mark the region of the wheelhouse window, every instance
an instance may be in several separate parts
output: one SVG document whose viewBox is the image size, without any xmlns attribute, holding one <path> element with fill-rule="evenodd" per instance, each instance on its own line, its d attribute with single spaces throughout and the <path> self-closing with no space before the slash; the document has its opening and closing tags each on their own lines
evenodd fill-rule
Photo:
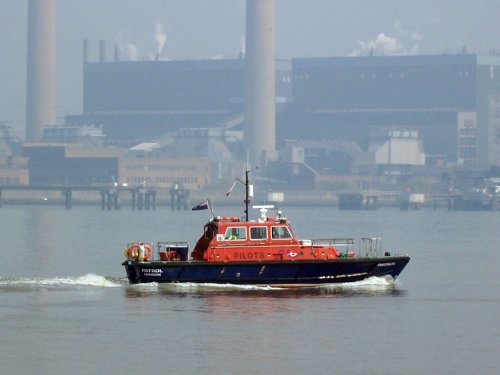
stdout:
<svg viewBox="0 0 500 375">
<path fill-rule="evenodd" d="M 263 227 L 251 227 L 250 230 L 250 239 L 253 240 L 258 240 L 267 239 L 267 227 L 261 226 Z"/>
<path fill-rule="evenodd" d="M 244 227 L 228 227 L 226 230 L 224 237 L 225 240 L 242 240 L 246 239 L 246 231 Z"/>
<path fill-rule="evenodd" d="M 287 226 L 273 226 L 272 229 L 272 239 L 290 239 L 293 237 L 292 236 Z"/>
</svg>

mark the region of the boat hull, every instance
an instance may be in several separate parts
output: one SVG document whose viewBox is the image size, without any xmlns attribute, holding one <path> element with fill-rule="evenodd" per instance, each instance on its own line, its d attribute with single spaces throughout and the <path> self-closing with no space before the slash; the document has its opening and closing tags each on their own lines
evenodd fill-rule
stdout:
<svg viewBox="0 0 500 375">
<path fill-rule="evenodd" d="M 268 285 L 283 286 L 305 286 L 359 281 L 374 276 L 390 276 L 395 280 L 410 260 L 409 256 L 386 256 L 373 258 L 343 258 L 320 261 L 283 261 L 261 262 L 213 262 L 191 261 L 156 261 L 148 262 L 126 261 L 122 263 L 126 270 L 130 284 L 147 283 L 155 282 L 160 283 L 173 283 L 177 282 L 231 284 Z"/>
</svg>

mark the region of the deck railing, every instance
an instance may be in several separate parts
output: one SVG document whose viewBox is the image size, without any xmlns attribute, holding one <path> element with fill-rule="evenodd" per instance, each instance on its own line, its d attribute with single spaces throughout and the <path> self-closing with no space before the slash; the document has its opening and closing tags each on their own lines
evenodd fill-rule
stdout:
<svg viewBox="0 0 500 375">
<path fill-rule="evenodd" d="M 356 257 L 378 257 L 388 255 L 388 253 L 384 252 L 382 246 L 382 238 L 378 237 L 364 237 L 360 239 L 359 245 L 356 250 L 356 245 L 354 239 L 350 238 L 315 239 L 310 241 L 312 246 L 322 246 L 335 247 L 342 257 L 351 257 L 355 254 Z"/>
</svg>

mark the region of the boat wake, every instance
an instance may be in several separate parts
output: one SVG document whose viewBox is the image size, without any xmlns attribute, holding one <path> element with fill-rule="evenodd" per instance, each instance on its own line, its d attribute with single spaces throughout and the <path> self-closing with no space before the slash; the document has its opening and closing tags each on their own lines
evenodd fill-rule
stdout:
<svg viewBox="0 0 500 375">
<path fill-rule="evenodd" d="M 87 274 L 82 276 L 76 277 L 32 278 L 6 277 L 0 277 L 0 290 L 18 290 L 57 289 L 62 289 L 74 287 L 95 287 L 104 288 L 123 287 L 125 280 L 121 281 L 121 279 L 113 278 L 92 274 Z"/>
<path fill-rule="evenodd" d="M 231 293 L 287 291 L 291 292 L 305 291 L 318 291 L 322 294 L 352 294 L 365 293 L 374 294 L 387 292 L 395 289 L 395 283 L 392 278 L 380 277 L 372 277 L 362 281 L 338 284 L 328 284 L 305 286 L 271 286 L 204 283 L 148 283 L 129 285 L 126 278 L 110 277 L 92 274 L 88 274 L 77 277 L 58 277 L 48 278 L 40 277 L 34 278 L 0 277 L 0 291 L 25 291 L 48 290 L 65 290 L 75 288 L 125 288 L 131 292 L 146 292 L 153 293 L 157 292 L 171 294 L 208 293 Z"/>
<path fill-rule="evenodd" d="M 272 286 L 244 285 L 228 284 L 206 283 L 194 283 L 190 282 L 174 283 L 159 283 L 153 282 L 151 283 L 146 283 L 131 285 L 127 286 L 130 291 L 147 292 L 152 292 L 156 291 L 164 293 L 173 294 L 207 293 L 214 292 L 233 292 L 256 291 L 263 291 L 282 290 L 283 288 Z"/>
<path fill-rule="evenodd" d="M 395 291 L 397 287 L 396 281 L 392 277 L 388 276 L 384 276 L 378 277 L 374 276 L 360 281 L 346 283 L 334 284 L 327 284 L 320 287 L 325 290 L 334 293 L 357 294 L 381 294 L 389 292 Z"/>
<path fill-rule="evenodd" d="M 273 286 L 263 285 L 251 285 L 245 284 L 241 285 L 233 284 L 203 283 L 193 283 L 189 282 L 173 283 L 146 283 L 131 285 L 127 287 L 131 292 L 157 292 L 169 294 L 210 293 L 234 293 L 257 292 L 283 292 L 302 293 L 315 292 L 321 294 L 350 294 L 365 293 L 372 294 L 383 293 L 396 289 L 395 281 L 390 277 L 371 277 L 362 281 L 336 284 L 306 285 Z"/>
<path fill-rule="evenodd" d="M 240 285 L 234 284 L 227 284 L 205 283 L 200 284 L 198 283 L 179 283 L 175 284 L 170 284 L 180 291 L 184 290 L 189 292 L 194 290 L 213 291 L 257 291 L 276 290 L 280 290 L 284 288 L 282 288 L 275 286 L 245 285 L 247 284 Z"/>
</svg>

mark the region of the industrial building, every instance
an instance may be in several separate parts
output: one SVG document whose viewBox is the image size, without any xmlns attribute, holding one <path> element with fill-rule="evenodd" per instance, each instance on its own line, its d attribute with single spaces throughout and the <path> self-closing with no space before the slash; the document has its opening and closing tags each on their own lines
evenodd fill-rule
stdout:
<svg viewBox="0 0 500 375">
<path fill-rule="evenodd" d="M 276 68 L 277 148 L 283 150 L 287 140 L 310 141 L 355 142 L 364 153 L 373 150 L 373 143 L 380 143 L 380 133 L 386 133 L 386 144 L 394 134 L 418 134 L 420 147 L 413 159 L 421 160 L 424 152 L 424 164 L 456 165 L 471 169 L 484 169 L 500 165 L 500 56 L 481 56 L 473 54 L 406 56 L 373 56 L 294 59 L 290 62 L 279 62 Z M 150 140 L 183 128 L 206 128 L 219 127 L 226 120 L 242 114 L 244 110 L 244 60 L 117 62 L 100 62 L 86 63 L 84 71 L 84 114 L 67 117 L 68 124 L 101 124 L 108 143 L 133 144 L 143 140 Z M 243 130 L 242 123 L 234 123 L 232 129 Z M 309 155 L 306 149 L 304 162 L 308 162 Z M 332 161 L 339 158 L 338 151 L 332 150 L 336 154 Z M 392 154 L 392 163 L 396 163 L 396 154 Z"/>
<path fill-rule="evenodd" d="M 133 158 L 128 157 L 120 159 L 120 172 L 119 170 L 120 181 L 122 181 L 130 186 L 137 186 L 143 184 L 160 188 L 169 188 L 177 184 L 189 190 L 199 190 L 208 186 L 211 182 L 211 164 L 209 160 L 189 159 L 163 159 Z"/>
<path fill-rule="evenodd" d="M 106 136 L 108 144 L 131 146 L 141 140 L 149 140 L 163 136 L 166 132 L 174 132 L 182 128 L 210 128 L 242 113 L 244 109 L 244 98 L 245 62 L 242 58 L 232 60 L 202 60 L 196 61 L 90 62 L 84 63 L 84 99 L 82 115 L 67 116 L 66 123 L 70 125 L 102 125 L 103 132 Z M 277 63 L 278 77 L 276 90 L 279 102 L 285 102 L 291 93 L 290 62 Z"/>
<path fill-rule="evenodd" d="M 0 186 L 5 185 L 18 185 L 27 184 L 29 179 L 28 174 L 28 160 L 26 157 L 18 156 L 21 154 L 22 144 L 18 138 L 11 137 L 9 127 L 4 124 L 5 123 L 0 122 Z"/>
<path fill-rule="evenodd" d="M 101 149 L 87 148 L 79 145 L 57 144 L 30 144 L 25 146 L 25 152 L 29 160 L 29 181 L 30 185 L 47 186 L 102 186 L 111 185 L 115 183 L 133 186 L 149 185 L 159 188 L 169 188 L 174 184 L 181 184 L 184 188 L 197 190 L 205 187 L 212 182 L 210 161 L 206 160 L 186 159 L 182 160 L 148 157 L 147 155 L 127 154 L 121 149 L 116 147 L 109 147 Z"/>
<path fill-rule="evenodd" d="M 430 156 L 442 155 L 450 163 L 469 168 L 485 169 L 500 164 L 500 56 L 481 56 L 473 54 L 405 56 L 376 56 L 293 59 L 293 104 L 287 107 L 286 114 L 278 119 L 278 139 L 292 138 L 301 139 L 337 139 L 354 140 L 363 149 L 368 149 L 371 134 L 377 129 L 398 130 L 417 130 L 422 139 L 425 153 Z"/>
<path fill-rule="evenodd" d="M 78 145 L 50 144 L 25 144 L 25 153 L 29 160 L 29 183 L 32 185 L 44 186 L 42 185 L 61 185 L 63 186 L 74 185 L 82 186 L 87 185 L 102 185 L 111 184 L 114 180 L 118 178 L 119 168 L 119 160 L 123 152 L 116 148 L 107 148 L 99 150 L 85 148 Z"/>
</svg>

